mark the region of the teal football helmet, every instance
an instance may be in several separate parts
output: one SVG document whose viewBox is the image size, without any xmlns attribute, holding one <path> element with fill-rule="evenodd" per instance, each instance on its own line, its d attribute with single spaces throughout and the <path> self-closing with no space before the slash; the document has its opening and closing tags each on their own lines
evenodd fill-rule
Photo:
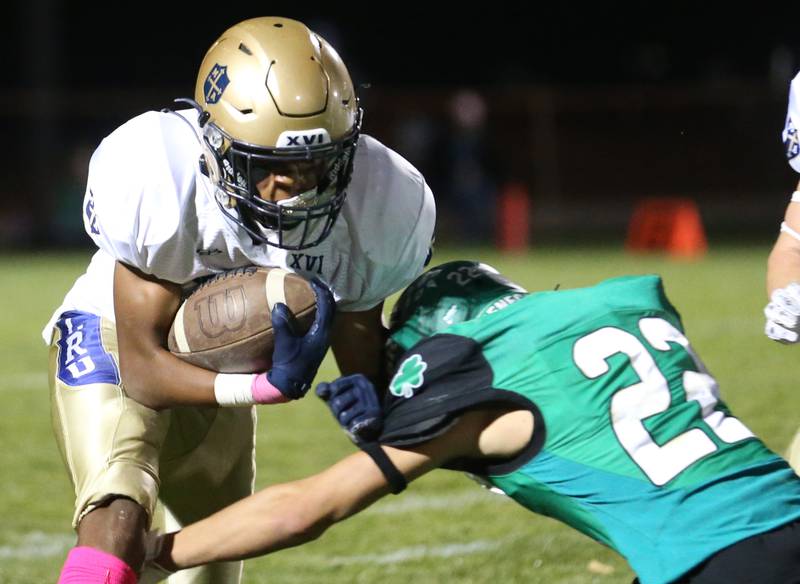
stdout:
<svg viewBox="0 0 800 584">
<path fill-rule="evenodd" d="M 390 318 L 389 335 L 385 347 L 387 371 L 393 371 L 398 358 L 418 342 L 455 324 L 495 312 L 527 294 L 524 288 L 510 281 L 489 265 L 475 261 L 453 261 L 432 268 L 412 282 L 403 293 L 395 305 Z"/>
</svg>

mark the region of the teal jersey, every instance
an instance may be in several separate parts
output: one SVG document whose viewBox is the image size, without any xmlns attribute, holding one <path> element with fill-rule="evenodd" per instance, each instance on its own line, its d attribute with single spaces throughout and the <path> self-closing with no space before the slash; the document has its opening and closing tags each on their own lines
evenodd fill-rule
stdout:
<svg viewBox="0 0 800 584">
<path fill-rule="evenodd" d="M 427 438 L 447 428 L 454 412 L 492 401 L 510 401 L 535 412 L 534 442 L 519 458 L 502 464 L 481 466 L 480 461 L 458 461 L 452 466 L 476 472 L 530 510 L 558 519 L 623 554 L 643 583 L 671 582 L 726 546 L 800 518 L 800 482 L 785 461 L 765 447 L 720 401 L 717 385 L 685 337 L 679 315 L 665 297 L 660 277 L 644 276 L 612 279 L 590 288 L 532 294 L 489 314 L 450 327 L 411 348 L 404 356 L 390 387 L 393 396 L 387 406 L 385 443 L 403 444 L 398 427 L 426 427 Z M 427 416 L 428 426 L 418 421 Z"/>
</svg>

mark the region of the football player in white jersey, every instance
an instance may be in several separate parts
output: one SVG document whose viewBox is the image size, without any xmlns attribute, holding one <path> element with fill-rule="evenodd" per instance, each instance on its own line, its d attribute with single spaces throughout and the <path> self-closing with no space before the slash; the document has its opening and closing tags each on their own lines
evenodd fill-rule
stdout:
<svg viewBox="0 0 800 584">
<path fill-rule="evenodd" d="M 800 184 L 799 182 L 787 207 L 778 238 L 769 256 L 767 274 L 767 287 L 769 302 L 765 309 L 766 323 L 765 332 L 768 337 L 781 343 L 794 344 L 800 342 Z M 789 165 L 800 174 L 800 72 L 791 82 L 787 116 L 782 136 Z M 797 432 L 790 446 L 788 456 L 793 467 L 796 471 L 800 470 L 800 431 Z"/>
<path fill-rule="evenodd" d="M 342 374 L 361 372 L 379 379 L 384 328 L 381 321 L 383 300 L 418 277 L 426 263 L 435 221 L 434 199 L 421 174 L 399 155 L 361 131 L 361 110 L 347 69 L 332 46 L 301 23 L 287 18 L 262 17 L 244 21 L 228 29 L 207 52 L 198 75 L 195 95 L 184 110 L 145 113 L 128 121 L 105 138 L 92 156 L 83 208 L 85 229 L 99 248 L 42 333 L 51 347 L 50 370 L 54 431 L 77 494 L 73 522 L 79 540 L 65 562 L 60 582 L 135 583 L 144 552 L 144 532 L 150 527 L 157 499 L 164 501 L 170 529 L 197 520 L 253 491 L 255 404 L 280 403 L 305 395 L 329 341 Z M 166 349 L 166 335 L 183 296 L 199 279 L 247 265 L 278 266 L 317 280 L 318 323 L 301 339 L 276 323 L 287 317 L 280 304 L 273 315 L 277 339 L 272 370 L 257 375 L 219 374 L 181 362 Z M 227 583 L 241 580 L 241 562 L 211 565 L 169 581 Z M 337 312 L 329 328 L 327 319 L 335 299 Z"/>
</svg>

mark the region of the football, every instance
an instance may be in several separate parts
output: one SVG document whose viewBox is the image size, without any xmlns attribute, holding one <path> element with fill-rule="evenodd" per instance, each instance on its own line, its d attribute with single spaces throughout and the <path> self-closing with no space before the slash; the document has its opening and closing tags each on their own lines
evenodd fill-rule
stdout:
<svg viewBox="0 0 800 584">
<path fill-rule="evenodd" d="M 271 320 L 271 310 L 277 302 L 286 304 L 295 317 L 295 334 L 304 334 L 310 328 L 316 313 L 315 295 L 309 282 L 300 276 L 279 268 L 247 267 L 220 274 L 203 283 L 182 302 L 168 335 L 168 348 L 175 355 L 183 360 L 206 369 L 226 373 L 254 373 L 266 371 L 271 367 L 271 358 L 274 345 L 274 335 Z"/>
</svg>

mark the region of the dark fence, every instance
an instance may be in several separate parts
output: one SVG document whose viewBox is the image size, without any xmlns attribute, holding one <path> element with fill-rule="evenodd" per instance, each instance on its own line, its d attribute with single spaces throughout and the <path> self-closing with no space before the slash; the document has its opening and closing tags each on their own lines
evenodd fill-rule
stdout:
<svg viewBox="0 0 800 584">
<path fill-rule="evenodd" d="M 524 86 L 456 91 L 371 88 L 360 91 L 365 112 L 365 130 L 388 144 L 423 170 L 439 201 L 440 241 L 492 241 L 495 227 L 494 211 L 498 194 L 512 184 L 524 187 L 529 194 L 532 242 L 589 237 L 622 238 L 636 202 L 648 196 L 683 196 L 696 200 L 709 233 L 772 238 L 797 178 L 785 162 L 780 136 L 784 120 L 788 87 L 775 90 L 767 84 L 743 82 L 684 86 L 624 86 L 595 88 Z M 103 136 L 137 113 L 170 105 L 171 99 L 186 93 L 169 90 L 133 91 L 120 89 L 94 92 L 5 92 L 0 98 L 0 131 L 7 139 L 0 167 L 0 242 L 8 247 L 83 244 L 80 206 L 89 154 Z"/>
</svg>

